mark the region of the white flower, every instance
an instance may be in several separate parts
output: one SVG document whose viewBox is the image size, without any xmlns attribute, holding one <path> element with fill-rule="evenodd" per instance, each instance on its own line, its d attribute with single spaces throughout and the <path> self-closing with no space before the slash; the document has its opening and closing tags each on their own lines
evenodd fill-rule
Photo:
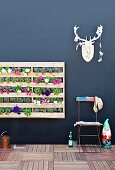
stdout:
<svg viewBox="0 0 115 170">
<path fill-rule="evenodd" d="M 45 78 L 45 83 L 49 83 L 49 79 L 47 78 Z"/>
<path fill-rule="evenodd" d="M 27 75 L 27 73 L 24 73 L 25 78 Z"/>
<path fill-rule="evenodd" d="M 57 104 L 59 102 L 55 101 L 54 100 L 54 104 Z"/>
<path fill-rule="evenodd" d="M 21 90 L 17 90 L 17 93 L 21 93 Z"/>
<path fill-rule="evenodd" d="M 9 73 L 13 72 L 12 71 L 9 67 L 8 72 Z"/>
<path fill-rule="evenodd" d="M 38 102 L 36 103 L 40 105 L 41 104 L 40 101 L 36 101 Z"/>
<path fill-rule="evenodd" d="M 24 72 L 29 73 L 30 71 L 30 69 L 28 68 L 24 70 L 26 71 Z"/>
<path fill-rule="evenodd" d="M 6 71 L 3 67 L 1 71 L 2 73 L 6 73 Z"/>
<path fill-rule="evenodd" d="M 34 104 L 36 104 L 36 100 L 33 100 Z"/>
</svg>

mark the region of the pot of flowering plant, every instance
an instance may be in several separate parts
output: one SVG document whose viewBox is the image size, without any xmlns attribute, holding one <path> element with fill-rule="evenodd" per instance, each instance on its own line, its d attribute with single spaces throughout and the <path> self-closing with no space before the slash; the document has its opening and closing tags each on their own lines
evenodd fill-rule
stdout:
<svg viewBox="0 0 115 170">
<path fill-rule="evenodd" d="M 30 116 L 32 112 L 32 109 L 30 108 L 25 108 L 24 107 L 23 112 L 26 116 Z"/>
<path fill-rule="evenodd" d="M 7 116 L 10 112 L 11 114 L 11 109 L 9 108 L 5 108 L 5 113 Z"/>
<path fill-rule="evenodd" d="M 54 104 L 57 104 L 58 102 L 58 98 L 54 98 Z"/>
<path fill-rule="evenodd" d="M 25 80 L 26 83 L 30 83 L 31 82 L 31 78 L 30 77 L 26 77 Z"/>
<path fill-rule="evenodd" d="M 19 77 L 18 82 L 25 82 L 25 78 L 23 77 Z"/>
<path fill-rule="evenodd" d="M 17 98 L 17 103 L 23 103 L 24 101 L 22 97 L 18 97 L 20 98 Z"/>
<path fill-rule="evenodd" d="M 15 106 L 12 110 L 13 112 L 18 114 L 19 116 L 21 113 L 21 108 L 20 108 L 17 106 Z"/>
<path fill-rule="evenodd" d="M 62 113 L 60 112 L 62 112 L 62 108 L 58 108 L 58 112 Z"/>
<path fill-rule="evenodd" d="M 36 104 L 42 105 L 41 104 L 41 98 L 36 98 Z"/>
<path fill-rule="evenodd" d="M 5 91 L 8 95 L 11 91 L 11 87 L 9 86 L 5 86 L 4 89 L 4 93 Z"/>
<path fill-rule="evenodd" d="M 2 96 L 0 99 L 0 103 L 3 103 L 4 102 L 4 98 Z"/>
<path fill-rule="evenodd" d="M 7 72 L 5 68 L 3 67 L 1 70 L 2 75 L 3 74 L 6 74 Z"/>
<path fill-rule="evenodd" d="M 55 85 L 60 85 L 61 83 L 61 78 L 58 78 L 56 77 L 54 78 L 52 83 Z"/>
<path fill-rule="evenodd" d="M 46 71 L 45 67 L 44 66 L 41 70 L 41 72 L 43 75 Z"/>
<path fill-rule="evenodd" d="M 9 101 L 12 103 L 17 103 L 17 98 L 15 97 L 10 97 Z"/>
<path fill-rule="evenodd" d="M 53 69 L 51 68 L 49 68 L 49 73 L 53 74 L 51 73 L 53 73 Z"/>
<path fill-rule="evenodd" d="M 9 67 L 4 68 L 6 69 L 7 73 L 9 73 L 9 75 L 12 71 L 13 70 Z"/>
<path fill-rule="evenodd" d="M 11 81 L 14 83 L 19 82 L 19 78 L 17 77 L 13 77 L 12 79 L 11 77 Z"/>
<path fill-rule="evenodd" d="M 38 67 L 34 67 L 33 70 L 34 74 L 35 72 L 37 77 L 38 76 L 39 68 Z"/>
<path fill-rule="evenodd" d="M 6 77 L 5 80 L 6 83 L 10 83 L 11 82 L 10 77 Z"/>
<path fill-rule="evenodd" d="M 37 88 L 34 88 L 34 93 L 39 94 L 37 95 L 41 95 L 42 91 L 43 90 L 39 87 L 35 87 Z"/>
<path fill-rule="evenodd" d="M 25 103 L 31 103 L 32 101 L 32 99 L 28 97 L 25 98 Z"/>
<path fill-rule="evenodd" d="M 4 88 L 5 90 L 4 86 L 0 86 L 0 94 L 3 94 L 4 92 Z"/>
<path fill-rule="evenodd" d="M 4 108 L 1 107 L 0 110 L 0 115 L 4 114 L 5 111 Z"/>
<path fill-rule="evenodd" d="M 47 109 L 49 113 L 53 113 L 54 109 L 53 108 L 49 108 Z"/>
<path fill-rule="evenodd" d="M 28 86 L 26 88 L 26 94 L 30 96 L 32 92 L 32 87 Z"/>
<path fill-rule="evenodd" d="M 50 80 L 50 77 L 46 77 L 44 80 L 45 84 L 48 84 Z"/>
<path fill-rule="evenodd" d="M 54 95 L 57 95 L 61 93 L 61 89 L 59 88 L 54 88 L 53 91 Z"/>
<path fill-rule="evenodd" d="M 4 97 L 4 103 L 9 103 L 9 97 Z"/>
<path fill-rule="evenodd" d="M 22 69 L 22 71 L 25 77 L 30 73 L 31 69 L 30 67 L 26 67 Z"/>
<path fill-rule="evenodd" d="M 18 76 L 21 74 L 21 68 L 19 67 L 12 67 L 12 73 Z"/>
<path fill-rule="evenodd" d="M 0 83 L 4 83 L 4 78 L 2 77 L 0 77 Z"/>
<path fill-rule="evenodd" d="M 21 93 L 22 88 L 21 85 L 17 85 L 16 87 L 15 85 L 15 92 L 17 93 Z"/>
<path fill-rule="evenodd" d="M 38 77 L 34 77 L 33 79 L 33 83 L 39 84 L 38 83 L 40 82 Z"/>
<path fill-rule="evenodd" d="M 55 72 L 59 73 L 60 72 L 60 68 L 59 67 L 55 67 Z"/>
</svg>

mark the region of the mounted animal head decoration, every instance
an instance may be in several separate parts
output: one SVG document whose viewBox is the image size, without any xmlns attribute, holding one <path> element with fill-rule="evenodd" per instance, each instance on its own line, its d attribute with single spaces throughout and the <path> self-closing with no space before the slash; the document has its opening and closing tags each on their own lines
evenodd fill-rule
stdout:
<svg viewBox="0 0 115 170">
<path fill-rule="evenodd" d="M 74 32 L 75 36 L 74 41 L 78 43 L 76 46 L 76 51 L 78 48 L 78 46 L 82 46 L 82 55 L 83 59 L 87 62 L 91 61 L 92 57 L 93 59 L 94 53 L 94 43 L 96 40 L 100 38 L 100 42 L 99 44 L 100 48 L 99 53 L 99 57 L 98 62 L 101 62 L 102 60 L 103 52 L 101 50 L 102 47 L 101 42 L 101 35 L 103 31 L 103 26 L 99 25 L 101 26 L 97 27 L 96 35 L 95 35 L 92 39 L 90 35 L 90 39 L 88 41 L 86 36 L 86 39 L 80 38 L 77 32 L 77 31 L 79 27 L 78 28 L 75 24 L 74 28 Z"/>
</svg>

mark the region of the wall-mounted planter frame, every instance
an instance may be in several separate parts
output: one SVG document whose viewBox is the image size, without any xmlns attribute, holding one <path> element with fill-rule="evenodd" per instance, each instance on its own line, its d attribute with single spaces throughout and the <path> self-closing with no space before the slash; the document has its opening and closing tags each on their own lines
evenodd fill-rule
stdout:
<svg viewBox="0 0 115 170">
<path fill-rule="evenodd" d="M 65 63 L 63 62 L 0 62 L 0 118 L 65 118 Z M 14 107 L 16 107 L 17 105 L 20 111 L 21 112 L 14 112 Z"/>
</svg>

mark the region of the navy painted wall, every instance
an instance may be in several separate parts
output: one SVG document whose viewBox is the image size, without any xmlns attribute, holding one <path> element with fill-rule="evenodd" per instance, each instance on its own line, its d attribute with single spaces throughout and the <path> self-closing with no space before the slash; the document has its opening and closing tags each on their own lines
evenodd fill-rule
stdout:
<svg viewBox="0 0 115 170">
<path fill-rule="evenodd" d="M 115 125 L 114 121 L 115 117 L 115 48 L 115 0 L 86 0 L 88 1 L 80 0 L 60 0 L 47 0 L 1 0 L 0 3 L 0 61 L 24 61 L 22 62 L 31 61 L 65 61 L 66 65 L 66 118 L 62 120 L 52 119 L 54 120 L 46 119 L 25 119 L 21 120 L 13 119 L 0 119 L 0 132 L 7 130 L 11 136 L 11 143 L 67 143 L 67 141 L 69 130 L 72 130 L 74 134 L 74 139 L 76 139 L 76 131 L 73 127 L 77 117 L 76 112 L 77 109 L 75 99 L 76 96 L 93 96 L 98 95 L 104 100 L 104 108 L 99 114 L 99 119 L 103 122 L 107 117 L 110 118 L 110 123 L 113 135 L 112 139 L 112 143 L 115 144 Z M 82 59 L 80 49 L 75 52 L 75 46 L 73 28 L 76 24 L 80 26 L 79 33 L 81 37 L 90 36 L 94 36 L 97 25 L 104 25 L 104 30 L 102 40 L 104 55 L 102 63 L 97 63 L 99 46 L 98 40 L 95 44 L 95 56 L 91 62 L 87 63 Z M 88 112 L 91 111 L 88 105 L 83 106 L 84 111 L 84 117 L 86 117 Z"/>
</svg>

